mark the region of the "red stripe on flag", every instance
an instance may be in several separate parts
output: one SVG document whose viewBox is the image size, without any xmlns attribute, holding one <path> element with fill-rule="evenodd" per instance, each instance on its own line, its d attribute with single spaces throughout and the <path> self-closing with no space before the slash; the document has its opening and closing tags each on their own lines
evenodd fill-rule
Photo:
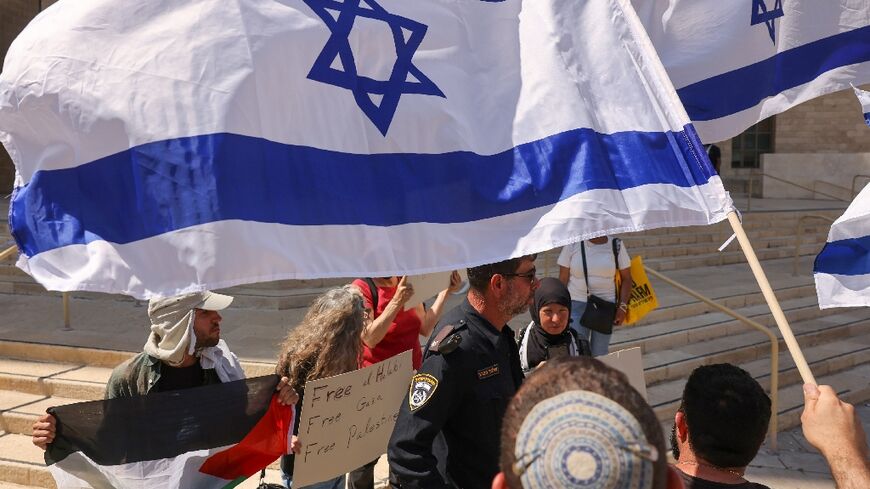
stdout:
<svg viewBox="0 0 870 489">
<path fill-rule="evenodd" d="M 206 459 L 200 468 L 200 472 L 228 480 L 233 480 L 240 477 L 247 478 L 265 468 L 285 453 L 288 445 L 288 434 L 293 422 L 293 406 L 281 405 L 278 401 L 278 396 L 274 394 L 268 410 L 250 432 L 237 444 Z"/>
</svg>

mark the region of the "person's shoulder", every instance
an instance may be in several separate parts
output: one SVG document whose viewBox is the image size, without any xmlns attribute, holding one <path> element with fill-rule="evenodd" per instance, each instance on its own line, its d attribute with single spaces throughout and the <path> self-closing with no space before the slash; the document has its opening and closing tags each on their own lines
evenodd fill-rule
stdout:
<svg viewBox="0 0 870 489">
<path fill-rule="evenodd" d="M 468 326 L 467 319 L 462 315 L 458 315 L 450 318 L 446 318 L 440 322 L 432 334 L 432 338 L 429 343 L 428 350 L 430 354 L 436 354 L 441 356 L 452 355 L 459 351 L 463 350 L 462 346 L 463 342 L 467 345 L 468 341 Z"/>
<path fill-rule="evenodd" d="M 134 371 L 139 370 L 148 363 L 148 361 L 151 357 L 144 352 L 140 352 L 140 353 L 129 358 L 114 368 L 111 375 L 113 377 L 123 377 Z"/>
<path fill-rule="evenodd" d="M 137 387 L 136 379 L 140 376 L 142 369 L 151 364 L 152 357 L 142 352 L 124 361 L 113 369 L 106 387 L 106 399 L 136 395 Z"/>
<path fill-rule="evenodd" d="M 582 241 L 582 240 L 564 245 L 561 252 L 569 255 L 579 251 Z"/>
</svg>

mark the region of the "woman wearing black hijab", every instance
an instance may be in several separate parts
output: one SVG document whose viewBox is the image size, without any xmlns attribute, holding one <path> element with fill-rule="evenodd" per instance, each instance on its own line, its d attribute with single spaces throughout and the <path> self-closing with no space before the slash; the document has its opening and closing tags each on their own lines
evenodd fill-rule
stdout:
<svg viewBox="0 0 870 489">
<path fill-rule="evenodd" d="M 530 312 L 533 321 L 521 331 L 518 342 L 521 364 L 524 372 L 529 372 L 543 362 L 561 356 L 591 356 L 588 340 L 579 338 L 573 329 L 568 327 L 571 310 L 571 298 L 566 286 L 556 278 L 543 278 L 535 292 L 534 305 Z"/>
</svg>

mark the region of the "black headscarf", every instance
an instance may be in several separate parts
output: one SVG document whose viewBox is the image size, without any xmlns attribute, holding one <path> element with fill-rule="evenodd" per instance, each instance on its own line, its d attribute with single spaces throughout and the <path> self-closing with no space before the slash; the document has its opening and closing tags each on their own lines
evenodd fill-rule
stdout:
<svg viewBox="0 0 870 489">
<path fill-rule="evenodd" d="M 530 369 L 548 359 L 548 347 L 564 344 L 568 344 L 572 341 L 568 325 L 561 334 L 554 335 L 547 333 L 540 324 L 539 310 L 547 305 L 555 303 L 567 307 L 570 317 L 571 305 L 571 297 L 567 288 L 559 279 L 548 277 L 541 280 L 534 297 L 534 305 L 530 312 L 534 325 L 528 330 L 529 339 L 527 346 L 527 356 Z"/>
</svg>

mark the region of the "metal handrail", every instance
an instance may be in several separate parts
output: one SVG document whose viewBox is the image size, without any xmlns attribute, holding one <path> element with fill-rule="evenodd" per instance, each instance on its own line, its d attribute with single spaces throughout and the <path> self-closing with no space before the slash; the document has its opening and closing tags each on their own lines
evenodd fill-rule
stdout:
<svg viewBox="0 0 870 489">
<path fill-rule="evenodd" d="M 850 194 L 852 199 L 854 199 L 856 192 L 855 190 L 856 182 L 859 178 L 863 178 L 870 179 L 870 175 L 864 174 L 858 174 L 853 177 L 851 186 L 851 190 Z"/>
<path fill-rule="evenodd" d="M 770 175 L 765 173 L 761 173 L 761 176 L 769 178 L 806 190 L 813 193 L 813 198 L 815 198 L 815 194 L 819 194 L 833 199 L 843 201 L 847 201 L 841 198 L 824 192 L 818 191 L 813 188 L 808 187 L 788 180 L 783 178 Z"/>
<path fill-rule="evenodd" d="M 825 181 L 821 180 L 813 180 L 813 194 L 815 199 L 815 193 L 820 193 L 816 188 L 817 184 L 823 184 L 848 192 L 852 192 L 849 188 Z M 845 199 L 839 198 L 838 200 L 846 201 Z"/>
<path fill-rule="evenodd" d="M 62 292 L 63 310 L 63 320 L 64 318 L 63 331 L 72 331 L 70 315 L 70 297 L 69 292 Z M 0 262 L 9 259 L 15 255 L 18 249 L 17 246 L 14 245 L 0 252 Z"/>
<path fill-rule="evenodd" d="M 804 224 L 807 219 L 820 219 L 828 222 L 833 223 L 834 219 L 826 216 L 815 214 L 807 214 L 799 218 L 795 230 L 796 235 L 795 242 L 795 251 L 793 261 L 793 276 L 797 276 L 798 272 L 798 263 L 800 255 L 800 246 L 802 245 Z"/>
<path fill-rule="evenodd" d="M 14 255 L 18 248 L 14 245 L 6 249 L 1 252 L 0 253 L 0 261 L 3 261 L 10 258 Z"/>
<path fill-rule="evenodd" d="M 771 359 L 770 363 L 771 379 L 770 387 L 771 407 L 771 415 L 769 429 L 769 446 L 772 450 L 777 451 L 778 404 L 778 369 L 779 339 L 769 328 L 729 308 L 714 301 L 650 268 L 644 265 L 647 273 L 717 310 L 728 315 L 765 334 L 770 342 Z"/>
<path fill-rule="evenodd" d="M 813 197 L 817 194 L 836 200 L 846 202 L 850 201 L 821 191 L 816 190 L 815 186 L 817 182 L 825 183 L 831 185 L 847 190 L 846 188 L 820 180 L 814 180 L 812 188 L 796 183 L 792 181 L 761 172 L 759 173 L 751 173 L 749 180 L 749 188 L 747 206 L 747 211 L 751 211 L 751 207 L 753 184 L 753 176 L 758 176 L 770 178 L 802 189 L 812 193 Z"/>
</svg>

